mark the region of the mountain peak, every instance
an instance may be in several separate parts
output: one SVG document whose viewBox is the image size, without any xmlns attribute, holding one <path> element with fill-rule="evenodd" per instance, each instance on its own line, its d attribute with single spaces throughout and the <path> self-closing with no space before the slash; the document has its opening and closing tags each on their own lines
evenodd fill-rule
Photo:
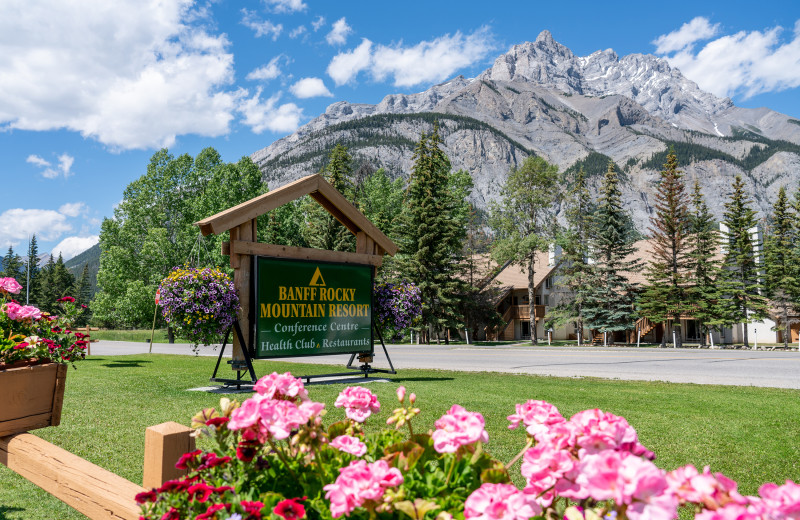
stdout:
<svg viewBox="0 0 800 520">
<path fill-rule="evenodd" d="M 535 43 L 555 44 L 555 42 L 550 31 L 546 30 L 542 30 L 536 38 Z"/>
<path fill-rule="evenodd" d="M 703 91 L 693 82 L 681 74 L 679 70 L 672 68 L 666 60 L 652 55 L 634 54 L 621 58 L 611 49 L 597 51 L 586 57 L 576 57 L 570 49 L 555 41 L 550 32 L 545 30 L 541 32 L 535 41 L 513 46 L 507 53 L 497 58 L 493 66 L 482 74 L 480 78 L 496 81 L 522 81 L 572 94 L 599 96 L 617 94 L 630 98 L 645 107 L 651 114 L 659 116 L 679 127 L 692 127 L 697 120 L 708 121 L 706 131 L 713 131 L 712 116 L 732 107 L 731 101 Z M 693 124 L 687 124 L 686 116 L 692 119 Z"/>
</svg>

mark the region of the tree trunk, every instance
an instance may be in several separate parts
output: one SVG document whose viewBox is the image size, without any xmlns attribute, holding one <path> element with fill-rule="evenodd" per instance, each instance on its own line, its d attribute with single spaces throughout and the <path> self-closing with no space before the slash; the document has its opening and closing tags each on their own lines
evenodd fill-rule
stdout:
<svg viewBox="0 0 800 520">
<path fill-rule="evenodd" d="M 174 344 L 175 342 L 175 336 L 174 331 L 171 326 L 167 328 L 168 343 L 170 344 Z"/>
<path fill-rule="evenodd" d="M 783 337 L 784 348 L 788 350 L 788 345 L 791 332 L 788 313 L 788 307 L 784 302 L 783 309 L 784 331 Z"/>
<path fill-rule="evenodd" d="M 680 315 L 676 315 L 673 319 L 674 343 L 674 348 L 682 348 L 682 327 L 680 321 Z"/>
<path fill-rule="evenodd" d="M 535 296 L 534 273 L 534 264 L 535 254 L 532 254 L 528 260 L 528 285 L 529 307 L 529 318 L 531 333 L 531 340 L 533 346 L 538 344 L 535 310 Z"/>
<path fill-rule="evenodd" d="M 583 325 L 582 319 L 579 318 L 578 322 L 578 346 L 582 346 Z M 580 307 L 579 309 L 579 314 L 580 312 Z"/>
</svg>

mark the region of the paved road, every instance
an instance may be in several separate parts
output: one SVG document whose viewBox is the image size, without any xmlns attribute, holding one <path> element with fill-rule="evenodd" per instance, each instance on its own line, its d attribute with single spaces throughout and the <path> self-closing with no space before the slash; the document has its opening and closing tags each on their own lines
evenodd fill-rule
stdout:
<svg viewBox="0 0 800 520">
<path fill-rule="evenodd" d="M 751 386 L 800 389 L 800 353 L 796 351 L 711 350 L 688 349 L 571 347 L 522 347 L 428 346 L 388 345 L 388 349 L 395 369 L 416 368 L 469 371 L 480 371 L 577 377 L 596 377 L 627 380 L 647 380 L 686 383 Z M 148 343 L 101 341 L 92 345 L 92 353 L 96 355 L 115 355 L 147 353 Z M 287 361 L 344 366 L 350 356 L 338 355 L 283 359 Z M 153 344 L 153 353 L 192 354 L 188 345 Z M 388 368 L 388 362 L 379 346 L 373 367 Z M 217 356 L 219 351 L 204 346 L 199 355 Z"/>
</svg>

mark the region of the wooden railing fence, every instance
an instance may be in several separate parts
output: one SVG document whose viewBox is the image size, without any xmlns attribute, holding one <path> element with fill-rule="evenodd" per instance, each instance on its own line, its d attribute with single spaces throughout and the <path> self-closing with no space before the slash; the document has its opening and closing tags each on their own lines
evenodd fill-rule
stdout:
<svg viewBox="0 0 800 520">
<path fill-rule="evenodd" d="M 158 487 L 166 481 L 180 476 L 185 473 L 173 467 L 183 453 L 194 450 L 195 440 L 190 435 L 191 429 L 178 423 L 168 422 L 147 429 L 145 435 L 145 448 L 142 487 L 29 433 L 21 433 L 0 438 L 0 462 L 20 475 L 91 519 L 104 519 L 137 520 L 140 516 L 140 509 L 134 500 L 136 494 L 151 488 Z"/>
</svg>

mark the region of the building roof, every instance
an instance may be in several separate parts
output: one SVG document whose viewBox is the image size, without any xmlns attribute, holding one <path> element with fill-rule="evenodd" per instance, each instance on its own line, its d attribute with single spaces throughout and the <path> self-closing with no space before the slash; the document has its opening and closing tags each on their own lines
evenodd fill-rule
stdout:
<svg viewBox="0 0 800 520">
<path fill-rule="evenodd" d="M 497 271 L 495 275 L 489 278 L 484 289 L 493 293 L 493 300 L 497 301 L 513 290 L 528 289 L 528 276 L 527 271 L 517 264 L 509 263 L 501 266 L 496 263 L 492 263 L 494 271 Z M 555 266 L 548 266 L 549 256 L 549 252 L 538 252 L 535 258 L 534 265 L 534 286 L 538 288 L 541 284 L 551 273 Z"/>
</svg>

